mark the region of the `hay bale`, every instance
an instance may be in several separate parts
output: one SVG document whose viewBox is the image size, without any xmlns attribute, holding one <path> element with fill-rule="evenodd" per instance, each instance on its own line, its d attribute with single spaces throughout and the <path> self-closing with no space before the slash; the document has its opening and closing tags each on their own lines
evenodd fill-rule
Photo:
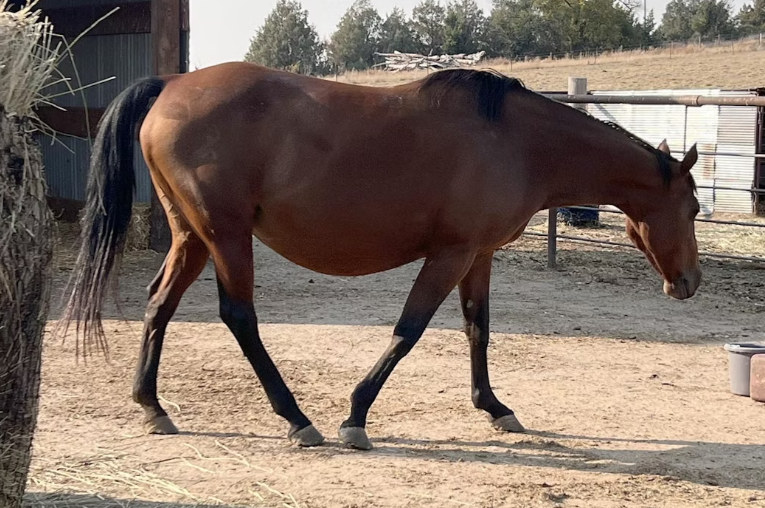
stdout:
<svg viewBox="0 0 765 508">
<path fill-rule="evenodd" d="M 41 152 L 33 139 L 36 123 L 32 108 L 41 100 L 40 91 L 49 80 L 57 62 L 56 49 L 52 49 L 52 25 L 39 21 L 39 14 L 30 10 L 29 6 L 15 13 L 7 12 L 8 1 L 0 0 L 0 506 L 10 508 L 21 507 L 31 456 L 32 439 L 37 419 L 42 343 L 42 337 L 47 317 L 51 279 L 52 237 L 52 215 L 47 205 Z"/>
<path fill-rule="evenodd" d="M 134 205 L 130 224 L 126 240 L 126 249 L 136 251 L 149 249 L 151 226 L 150 220 L 151 210 L 149 204 L 138 204 Z"/>
<path fill-rule="evenodd" d="M 149 249 L 150 237 L 150 220 L 151 210 L 148 204 L 139 203 L 133 206 L 130 224 L 128 229 L 125 247 L 126 251 L 139 251 Z M 78 223 L 81 224 L 86 211 L 83 207 L 78 214 Z"/>
<path fill-rule="evenodd" d="M 52 216 L 46 203 L 41 154 L 30 134 L 30 120 L 7 116 L 0 106 L 0 225 L 0 332 L 0 447 L 0 507 L 20 506 L 31 456 L 31 444 L 37 417 L 42 338 L 47 316 L 51 278 L 50 273 L 52 249 Z"/>
</svg>

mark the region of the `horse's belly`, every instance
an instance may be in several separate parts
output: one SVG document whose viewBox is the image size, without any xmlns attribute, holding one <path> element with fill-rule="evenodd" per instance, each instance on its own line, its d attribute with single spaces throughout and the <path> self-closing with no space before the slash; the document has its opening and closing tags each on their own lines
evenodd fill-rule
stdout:
<svg viewBox="0 0 765 508">
<path fill-rule="evenodd" d="M 364 232 L 350 230 L 344 233 L 335 232 L 330 228 L 324 228 L 319 224 L 315 224 L 311 231 L 288 227 L 274 228 L 266 226 L 256 227 L 253 233 L 259 240 L 277 253 L 296 264 L 308 269 L 328 275 L 349 276 L 365 275 L 389 270 L 416 260 L 425 255 L 421 250 L 421 242 L 388 234 L 384 231 L 375 231 L 373 227 Z"/>
</svg>

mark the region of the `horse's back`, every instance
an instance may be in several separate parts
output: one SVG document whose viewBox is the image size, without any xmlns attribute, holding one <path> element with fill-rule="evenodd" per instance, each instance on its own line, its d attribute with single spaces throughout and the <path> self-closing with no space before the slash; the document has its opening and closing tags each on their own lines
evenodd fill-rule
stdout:
<svg viewBox="0 0 765 508">
<path fill-rule="evenodd" d="M 476 205 L 476 200 L 494 204 L 500 201 L 487 194 L 500 192 L 486 166 L 496 164 L 496 154 L 486 148 L 480 122 L 430 113 L 407 87 L 380 89 L 352 86 L 270 70 L 244 63 L 232 63 L 200 70 L 170 81 L 152 110 L 141 133 L 145 150 L 176 196 L 180 207 L 203 206 L 207 217 L 238 217 L 251 219 L 253 232 L 273 249 L 297 263 L 321 272 L 350 275 L 382 271 L 416 259 L 442 244 L 482 242 L 481 229 L 494 211 Z"/>
</svg>

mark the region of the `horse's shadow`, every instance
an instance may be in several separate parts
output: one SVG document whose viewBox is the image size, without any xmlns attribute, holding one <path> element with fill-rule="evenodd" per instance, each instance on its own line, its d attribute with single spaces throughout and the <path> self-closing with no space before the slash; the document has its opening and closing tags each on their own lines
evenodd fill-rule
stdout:
<svg viewBox="0 0 765 508">
<path fill-rule="evenodd" d="M 586 472 L 659 477 L 666 481 L 685 481 L 701 485 L 765 491 L 765 444 L 738 444 L 677 440 L 603 438 L 535 431 L 527 431 L 527 438 L 510 442 L 500 439 L 487 441 L 435 440 L 388 437 L 372 439 L 375 448 L 365 453 L 402 458 L 456 462 L 477 462 L 485 464 L 536 467 L 549 467 Z M 350 453 L 339 443 L 333 441 L 326 444 L 325 448 L 338 454 Z M 661 447 L 661 450 L 641 450 L 645 445 Z M 625 444 L 617 449 L 598 444 Z M 733 466 L 733 464 L 748 463 L 748 466 Z"/>
<path fill-rule="evenodd" d="M 238 508 L 244 508 L 244 505 L 223 505 L 219 504 L 209 505 L 195 503 L 191 504 L 175 502 L 159 502 L 134 499 L 121 499 L 100 495 L 96 496 L 83 494 L 67 493 L 47 493 L 27 492 L 24 498 L 22 507 L 29 508 L 78 507 L 123 508 L 128 506 L 132 508 Z"/>
</svg>

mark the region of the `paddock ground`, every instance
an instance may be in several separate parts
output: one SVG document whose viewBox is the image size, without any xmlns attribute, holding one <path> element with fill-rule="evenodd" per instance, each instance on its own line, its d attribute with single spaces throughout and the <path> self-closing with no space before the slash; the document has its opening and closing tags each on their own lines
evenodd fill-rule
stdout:
<svg viewBox="0 0 765 508">
<path fill-rule="evenodd" d="M 325 277 L 297 267 L 255 242 L 256 301 L 264 342 L 307 415 L 329 440 L 324 447 L 296 450 L 286 441 L 286 424 L 273 414 L 260 385 L 217 314 L 217 294 L 211 265 L 188 292 L 168 331 L 158 382 L 164 405 L 183 433 L 175 436 L 144 436 L 140 429 L 141 411 L 129 398 L 147 286 L 163 258 L 146 250 L 126 253 L 120 282 L 123 322 L 112 309 L 105 324 L 111 347 L 110 364 L 98 358 L 75 364 L 73 343 L 48 340 L 44 355 L 41 408 L 27 503 L 34 507 L 107 506 L 182 508 L 207 505 L 289 507 L 449 506 L 500 507 L 652 507 L 765 506 L 765 405 L 729 393 L 725 341 L 765 341 L 765 265 L 703 258 L 704 282 L 695 298 L 680 303 L 663 296 L 659 279 L 637 252 L 561 242 L 558 271 L 546 269 L 543 240 L 526 237 L 495 256 L 492 292 L 492 340 L 489 366 L 495 391 L 516 413 L 530 431 L 519 435 L 497 433 L 470 403 L 468 352 L 455 291 L 442 306 L 419 344 L 394 372 L 371 411 L 368 430 L 376 449 L 366 453 L 340 448 L 335 431 L 349 410 L 349 393 L 384 350 L 420 262 L 383 274 L 350 279 Z M 66 240 L 57 255 L 55 302 L 69 273 L 73 255 Z M 625 236 L 610 222 L 594 233 L 625 242 Z M 698 235 L 718 242 L 744 234 L 705 230 Z M 735 252 L 754 254 L 764 243 L 750 239 Z"/>
</svg>

